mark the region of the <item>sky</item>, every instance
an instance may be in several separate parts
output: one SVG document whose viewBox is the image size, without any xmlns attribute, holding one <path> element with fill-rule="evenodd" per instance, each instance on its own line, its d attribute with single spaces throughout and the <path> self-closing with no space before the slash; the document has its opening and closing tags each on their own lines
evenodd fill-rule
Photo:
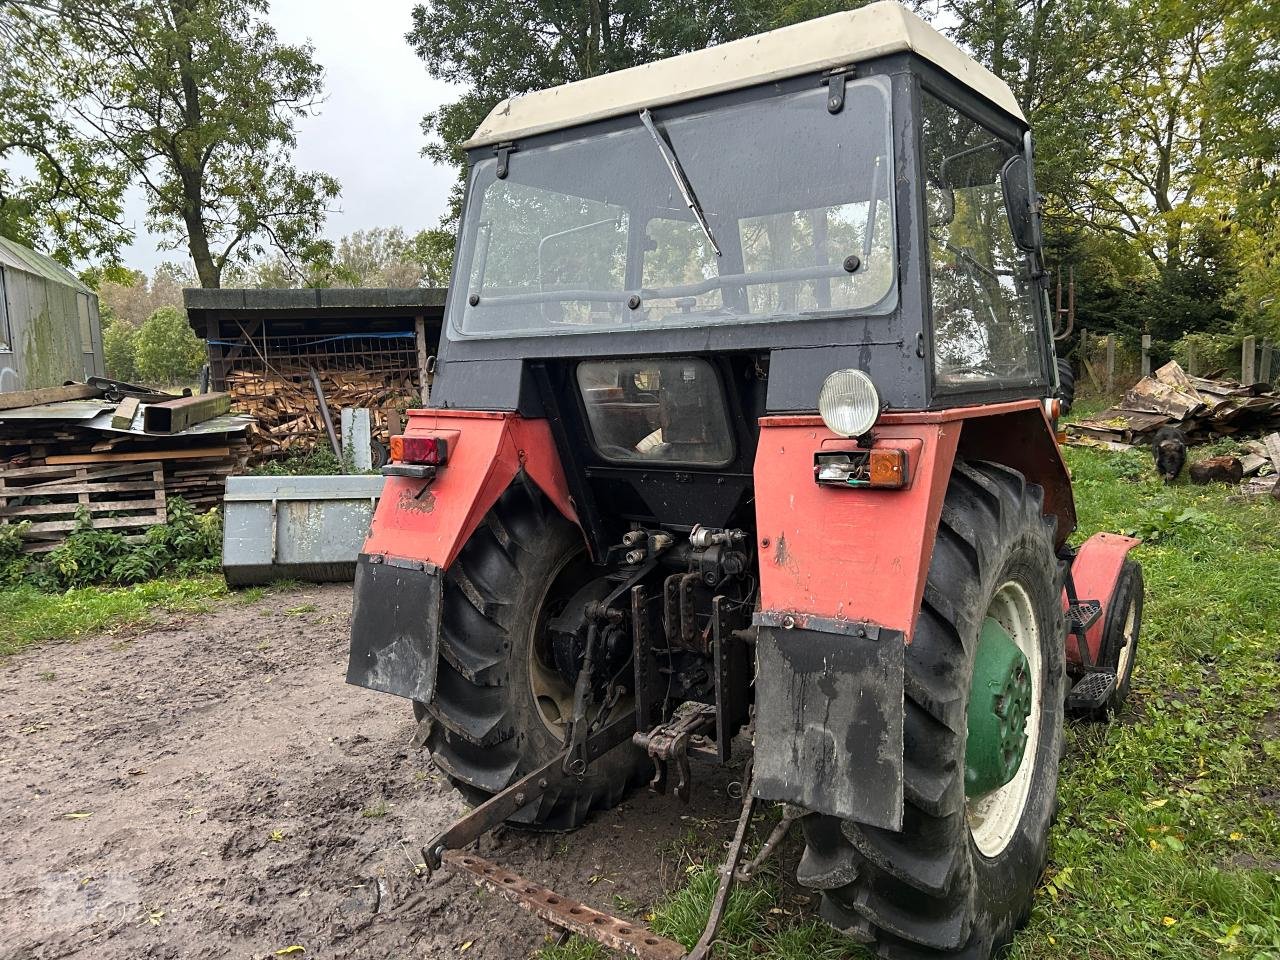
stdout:
<svg viewBox="0 0 1280 960">
<path fill-rule="evenodd" d="M 272 0 L 270 18 L 284 43 L 312 42 L 316 61 L 325 68 L 326 99 L 315 115 L 298 120 L 296 162 L 300 169 L 320 170 L 337 177 L 343 187 L 336 211 L 329 216 L 326 234 L 333 240 L 356 230 L 379 226 L 401 226 L 411 232 L 436 225 L 445 210 L 456 171 L 432 163 L 419 153 L 425 141 L 419 125 L 423 114 L 457 97 L 453 88 L 428 76 L 425 66 L 403 39 L 410 24 L 411 0 L 363 0 L 357 4 L 328 0 Z M 189 262 L 184 250 L 157 250 L 156 239 L 145 232 L 145 198 L 135 189 L 127 198 L 126 219 L 136 231 L 136 239 L 122 254 L 126 265 L 149 272 L 163 261 Z"/>
</svg>

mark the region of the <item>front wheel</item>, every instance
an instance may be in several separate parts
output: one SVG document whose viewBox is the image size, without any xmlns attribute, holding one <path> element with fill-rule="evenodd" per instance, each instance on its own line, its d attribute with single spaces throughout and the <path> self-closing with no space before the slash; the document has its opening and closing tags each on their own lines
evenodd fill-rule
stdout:
<svg viewBox="0 0 1280 960">
<path fill-rule="evenodd" d="M 822 916 L 834 926 L 896 958 L 986 958 L 1010 942 L 1014 931 L 1026 918 L 1047 857 L 1047 838 L 1054 811 L 1063 728 L 1064 657 L 1060 570 L 1054 547 L 1055 520 L 1043 516 L 1043 492 L 1014 471 L 992 463 L 958 463 L 950 480 L 915 634 L 906 652 L 903 829 L 898 832 L 820 815 L 805 818 L 806 850 L 799 869 L 799 881 L 822 892 Z"/>
</svg>

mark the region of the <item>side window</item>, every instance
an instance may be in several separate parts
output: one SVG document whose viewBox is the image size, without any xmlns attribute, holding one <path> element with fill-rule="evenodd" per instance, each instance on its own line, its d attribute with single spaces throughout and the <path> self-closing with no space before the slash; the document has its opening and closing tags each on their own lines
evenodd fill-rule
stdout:
<svg viewBox="0 0 1280 960">
<path fill-rule="evenodd" d="M 648 221 L 641 284 L 644 289 L 693 286 L 704 280 L 717 277 L 719 273 L 717 258 L 698 224 L 691 220 L 656 218 Z M 660 319 L 678 318 L 678 314 L 693 314 L 719 310 L 723 307 L 723 295 L 720 287 L 670 298 L 645 298 L 644 305 L 648 315 Z"/>
<path fill-rule="evenodd" d="M 1005 206 L 1000 170 L 1019 149 L 927 93 L 923 95 L 927 206 L 935 375 L 938 390 L 961 388 L 974 383 L 1019 383 L 1042 373 L 1041 338 L 1032 302 L 1036 294 L 1027 255 L 1016 246 Z"/>
</svg>

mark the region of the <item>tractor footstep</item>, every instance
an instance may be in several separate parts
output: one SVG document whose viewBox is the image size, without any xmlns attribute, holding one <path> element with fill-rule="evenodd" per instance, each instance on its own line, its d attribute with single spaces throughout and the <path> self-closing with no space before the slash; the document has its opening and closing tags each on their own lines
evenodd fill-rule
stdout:
<svg viewBox="0 0 1280 960">
<path fill-rule="evenodd" d="M 1065 702 L 1066 712 L 1070 715 L 1091 715 L 1104 708 L 1116 685 L 1117 677 L 1114 673 L 1095 672 L 1087 674 L 1073 686 Z"/>
</svg>

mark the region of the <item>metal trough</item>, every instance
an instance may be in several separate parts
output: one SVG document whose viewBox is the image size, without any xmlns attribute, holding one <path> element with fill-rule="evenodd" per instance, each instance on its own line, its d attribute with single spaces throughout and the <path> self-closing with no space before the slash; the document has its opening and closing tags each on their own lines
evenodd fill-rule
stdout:
<svg viewBox="0 0 1280 960">
<path fill-rule="evenodd" d="M 279 477 L 228 476 L 224 502 L 223 570 L 229 584 L 239 586 L 291 579 L 314 581 L 352 581 L 358 555 L 368 532 L 374 509 L 385 480 L 381 476 L 343 475 Z"/>
</svg>

